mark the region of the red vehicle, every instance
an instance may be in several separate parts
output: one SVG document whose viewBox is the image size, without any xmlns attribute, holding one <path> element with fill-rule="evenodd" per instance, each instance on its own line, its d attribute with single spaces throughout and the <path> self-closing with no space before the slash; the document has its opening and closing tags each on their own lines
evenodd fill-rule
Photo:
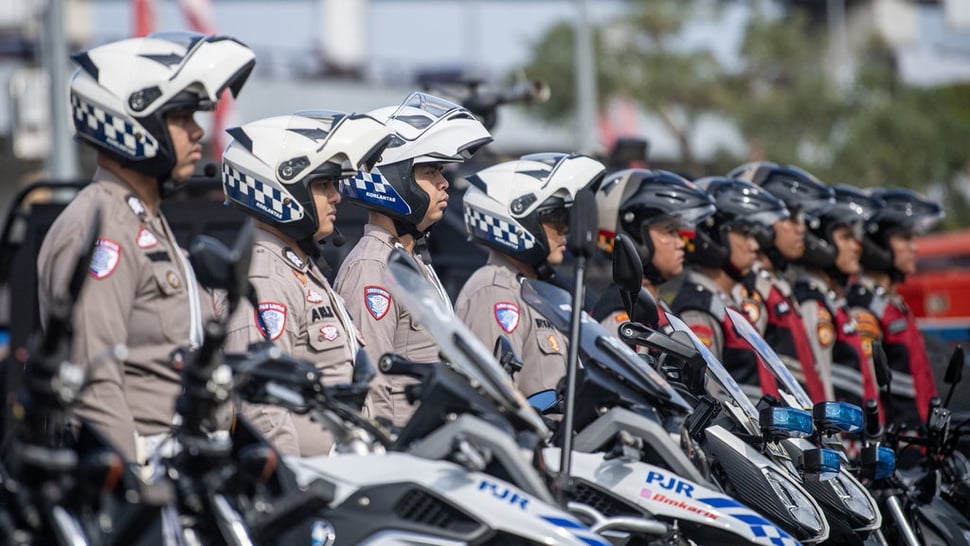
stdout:
<svg viewBox="0 0 970 546">
<path fill-rule="evenodd" d="M 962 229 L 923 236 L 917 239 L 918 268 L 915 274 L 909 276 L 899 290 L 918 319 L 919 327 L 927 338 L 936 338 L 951 344 L 960 343 L 966 346 L 970 339 L 970 229 Z"/>
</svg>

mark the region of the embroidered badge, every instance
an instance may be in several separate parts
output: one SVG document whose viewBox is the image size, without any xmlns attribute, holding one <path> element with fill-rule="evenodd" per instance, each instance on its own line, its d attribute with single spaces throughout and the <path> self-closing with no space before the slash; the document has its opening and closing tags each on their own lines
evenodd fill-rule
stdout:
<svg viewBox="0 0 970 546">
<path fill-rule="evenodd" d="M 129 195 L 126 200 L 127 204 L 134 214 L 140 217 L 146 215 L 146 210 L 143 203 L 137 196 L 133 195 Z"/>
<path fill-rule="evenodd" d="M 614 317 L 615 322 L 620 323 L 630 321 L 628 313 L 626 311 L 622 311 L 615 314 Z"/>
<path fill-rule="evenodd" d="M 558 340 L 556 336 L 551 333 L 547 338 L 551 349 L 556 352 L 560 352 L 560 346 Z"/>
<path fill-rule="evenodd" d="M 499 302 L 494 305 L 494 316 L 501 329 L 507 333 L 512 333 L 517 327 L 519 323 L 520 313 L 520 309 L 515 303 L 509 302 Z"/>
<path fill-rule="evenodd" d="M 382 287 L 378 286 L 364 286 L 364 302 L 367 309 L 371 316 L 376 320 L 381 320 L 387 313 L 390 307 L 391 299 L 389 292 Z"/>
<path fill-rule="evenodd" d="M 781 316 L 789 312 L 791 308 L 788 301 L 782 300 L 776 304 L 775 311 L 776 311 L 776 315 Z"/>
<path fill-rule="evenodd" d="M 287 309 L 285 305 L 275 302 L 260 302 L 258 306 L 257 312 L 254 316 L 257 327 L 262 329 L 270 341 L 278 339 L 284 330 L 286 319 Z M 260 317 L 262 320 L 262 325 L 260 325 Z"/>
<path fill-rule="evenodd" d="M 294 271 L 293 270 L 294 274 L 304 287 L 306 287 L 308 283 L 307 278 L 305 274 L 299 271 Z"/>
<path fill-rule="evenodd" d="M 166 274 L 166 281 L 171 287 L 176 289 L 180 287 L 181 283 L 180 279 L 175 272 L 170 270 Z"/>
<path fill-rule="evenodd" d="M 326 325 L 320 328 L 320 333 L 322 338 L 327 341 L 333 341 L 339 337 L 339 329 L 334 325 Z"/>
<path fill-rule="evenodd" d="M 297 268 L 302 270 L 304 266 L 304 261 L 291 249 L 287 247 L 282 250 L 284 258 Z"/>
<path fill-rule="evenodd" d="M 310 288 L 306 296 L 306 301 L 310 303 L 321 303 L 323 300 L 323 296 L 318 292 Z"/>
<path fill-rule="evenodd" d="M 705 344 L 705 346 L 710 347 L 713 345 L 714 333 L 710 326 L 703 324 L 690 324 L 689 327 L 695 334 L 701 342 Z"/>
<path fill-rule="evenodd" d="M 741 305 L 742 309 L 751 323 L 754 324 L 761 318 L 761 307 L 755 299 L 745 299 Z"/>
<path fill-rule="evenodd" d="M 817 336 L 819 342 L 822 347 L 828 347 L 835 341 L 836 335 L 831 313 L 827 309 L 819 308 L 818 311 Z"/>
<path fill-rule="evenodd" d="M 140 226 L 136 239 L 136 245 L 140 248 L 146 249 L 151 248 L 157 245 L 158 241 L 154 234 L 144 226 Z"/>
<path fill-rule="evenodd" d="M 89 268 L 89 274 L 96 279 L 103 279 L 109 276 L 116 268 L 120 261 L 121 246 L 117 243 L 111 240 L 104 238 L 99 238 L 96 242 Z"/>
</svg>

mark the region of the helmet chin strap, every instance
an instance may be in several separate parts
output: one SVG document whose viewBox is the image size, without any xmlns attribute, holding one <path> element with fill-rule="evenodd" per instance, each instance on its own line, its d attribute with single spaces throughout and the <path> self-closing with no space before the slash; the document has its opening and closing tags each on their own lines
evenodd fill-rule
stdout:
<svg viewBox="0 0 970 546">
<path fill-rule="evenodd" d="M 778 271 L 785 271 L 788 266 L 788 261 L 777 248 L 774 244 L 771 247 L 763 251 L 765 255 L 769 260 L 773 267 Z"/>
<path fill-rule="evenodd" d="M 393 219 L 394 225 L 398 235 L 410 235 L 414 238 L 416 242 L 421 240 L 430 231 L 430 227 L 423 231 L 418 230 L 416 225 L 395 218 Z"/>
<path fill-rule="evenodd" d="M 535 267 L 536 274 L 538 279 L 544 281 L 549 281 L 556 277 L 555 271 L 551 265 L 549 265 L 547 261 L 543 261 L 543 262 Z"/>
</svg>

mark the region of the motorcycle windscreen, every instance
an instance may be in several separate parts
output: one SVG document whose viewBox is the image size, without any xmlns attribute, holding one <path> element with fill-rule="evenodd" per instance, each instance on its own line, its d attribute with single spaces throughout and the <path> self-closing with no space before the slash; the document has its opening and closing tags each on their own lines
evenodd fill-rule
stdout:
<svg viewBox="0 0 970 546">
<path fill-rule="evenodd" d="M 713 378 L 721 392 L 713 391 L 708 383 L 707 390 L 711 395 L 725 403 L 724 406 L 734 415 L 737 422 L 741 423 L 748 433 L 756 436 L 760 436 L 758 411 L 743 391 L 740 386 L 709 349 L 680 318 L 671 313 L 666 313 L 667 318 L 673 330 L 683 332 L 687 335 L 706 363 L 709 374 L 708 378 Z M 722 396 L 726 396 L 729 400 L 723 400 Z"/>
<path fill-rule="evenodd" d="M 579 344 L 582 353 L 647 394 L 660 404 L 674 406 L 683 412 L 689 412 L 693 409 L 670 385 L 664 378 L 651 367 L 635 352 L 587 314 L 582 311 Z M 572 307 L 571 296 L 568 292 L 552 284 L 527 278 L 522 284 L 521 293 L 523 299 L 562 332 L 569 334 Z"/>
<path fill-rule="evenodd" d="M 384 279 L 390 292 L 400 300 L 437 343 L 444 358 L 457 371 L 480 385 L 481 391 L 502 407 L 516 415 L 543 437 L 550 433 L 542 419 L 527 402 L 525 398 L 513 385 L 507 373 L 473 333 L 456 317 L 451 309 L 445 305 L 436 289 L 417 271 L 402 261 L 391 258 Z"/>
<path fill-rule="evenodd" d="M 788 369 L 777 354 L 759 334 L 745 317 L 733 309 L 727 308 L 727 313 L 736 331 L 749 345 L 752 349 L 760 355 L 762 361 L 774 375 L 779 383 L 788 392 L 781 392 L 785 402 L 792 407 L 809 410 L 813 407 L 813 403 L 805 390 Z"/>
</svg>

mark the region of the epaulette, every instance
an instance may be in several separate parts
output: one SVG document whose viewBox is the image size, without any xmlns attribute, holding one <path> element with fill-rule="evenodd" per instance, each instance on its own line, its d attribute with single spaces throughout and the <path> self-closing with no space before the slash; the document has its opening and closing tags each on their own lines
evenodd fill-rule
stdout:
<svg viewBox="0 0 970 546">
<path fill-rule="evenodd" d="M 701 311 L 712 315 L 719 322 L 723 320 L 726 315 L 726 307 L 719 297 L 709 290 L 698 284 L 685 282 L 679 291 L 671 304 L 671 311 L 676 315 L 682 314 L 683 312 L 691 310 Z"/>
</svg>

